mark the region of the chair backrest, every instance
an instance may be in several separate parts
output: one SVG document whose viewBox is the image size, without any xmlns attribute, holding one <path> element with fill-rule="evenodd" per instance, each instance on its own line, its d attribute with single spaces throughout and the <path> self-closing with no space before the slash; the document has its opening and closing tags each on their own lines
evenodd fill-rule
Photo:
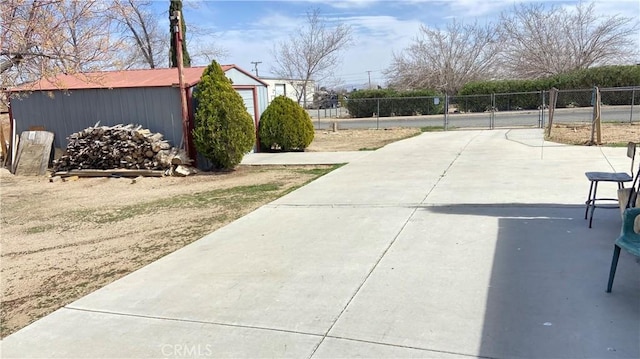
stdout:
<svg viewBox="0 0 640 359">
<path fill-rule="evenodd" d="M 634 165 L 636 150 L 636 143 L 634 142 L 628 142 L 627 147 L 627 157 L 631 158 L 631 168 L 630 172 L 632 177 L 634 176 Z"/>
<path fill-rule="evenodd" d="M 638 170 L 634 176 L 632 170 L 633 181 L 631 187 L 629 188 L 620 189 L 618 193 L 619 199 L 622 198 L 627 202 L 623 205 L 621 201 L 620 206 L 621 211 L 628 208 L 635 207 L 640 208 L 640 164 Z M 621 197 L 621 191 L 628 191 L 627 194 Z M 635 145 L 633 150 L 635 153 Z M 632 163 L 633 165 L 633 158 Z"/>
<path fill-rule="evenodd" d="M 621 232 L 621 237 L 625 237 L 627 244 L 630 244 L 640 248 L 640 234 L 636 230 L 635 226 L 636 218 L 640 213 L 640 208 L 631 208 L 624 211 L 623 220 Z"/>
</svg>

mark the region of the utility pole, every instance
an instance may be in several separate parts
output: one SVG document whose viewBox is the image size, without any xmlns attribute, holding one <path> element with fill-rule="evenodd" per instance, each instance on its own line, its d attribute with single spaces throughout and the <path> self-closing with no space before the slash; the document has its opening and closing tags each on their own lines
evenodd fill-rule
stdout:
<svg viewBox="0 0 640 359">
<path fill-rule="evenodd" d="M 253 61 L 251 62 L 254 66 L 256 77 L 259 77 L 258 72 L 258 64 L 262 63 L 260 62 L 262 61 Z"/>
<path fill-rule="evenodd" d="M 184 41 L 181 29 L 181 24 L 180 11 L 174 11 L 172 16 L 170 18 L 173 24 L 176 37 L 176 47 L 177 65 L 179 80 L 179 90 L 181 98 L 181 108 L 183 136 L 183 146 L 190 159 L 195 159 L 194 153 L 192 153 L 191 138 L 188 115 L 187 99 L 184 80 L 183 65 L 183 59 L 182 42 Z"/>
<path fill-rule="evenodd" d="M 369 89 L 371 89 L 371 77 L 370 75 L 372 71 L 365 71 L 369 74 L 368 75 Z"/>
</svg>

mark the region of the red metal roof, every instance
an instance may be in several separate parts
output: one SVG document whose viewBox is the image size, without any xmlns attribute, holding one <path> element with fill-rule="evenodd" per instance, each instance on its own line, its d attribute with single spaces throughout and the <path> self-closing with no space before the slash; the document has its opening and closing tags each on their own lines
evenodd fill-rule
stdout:
<svg viewBox="0 0 640 359">
<path fill-rule="evenodd" d="M 23 85 L 11 90 L 13 91 L 62 90 L 85 89 L 137 88 L 142 87 L 168 87 L 173 86 L 178 87 L 178 72 L 177 68 L 163 68 L 161 69 L 148 69 L 81 73 L 69 75 L 59 75 L 54 78 L 48 79 L 42 79 L 36 82 Z M 197 67 L 184 68 L 184 81 L 187 88 L 196 85 L 199 81 L 206 66 Z M 246 71 L 241 70 L 235 65 L 220 65 L 224 73 L 230 69 L 235 68 L 247 75 Z"/>
</svg>

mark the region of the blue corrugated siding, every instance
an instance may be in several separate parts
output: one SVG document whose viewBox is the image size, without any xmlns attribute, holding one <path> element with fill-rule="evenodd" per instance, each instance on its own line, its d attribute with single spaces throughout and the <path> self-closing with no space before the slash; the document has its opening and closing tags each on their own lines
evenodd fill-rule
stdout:
<svg viewBox="0 0 640 359">
<path fill-rule="evenodd" d="M 75 90 L 65 93 L 61 91 L 44 92 L 37 90 L 25 98 L 12 100 L 12 112 L 16 121 L 18 134 L 32 126 L 44 126 L 46 130 L 54 133 L 54 147 L 65 148 L 67 144 L 66 138 L 71 134 L 92 126 L 97 122 L 109 126 L 120 124 L 138 124 L 152 131 L 162 133 L 173 146 L 180 147 L 182 137 L 181 110 L 178 88 L 158 88 L 97 89 Z M 268 94 L 266 86 L 258 85 L 257 91 L 258 115 L 262 114 L 268 105 Z M 198 155 L 200 168 L 207 168 L 208 162 Z M 245 100 L 249 108 L 253 107 L 253 98 L 245 95 Z M 237 73 L 244 76 L 235 79 L 239 82 L 248 78 L 245 74 Z M 237 83 L 237 85 L 249 85 L 246 83 Z"/>
<path fill-rule="evenodd" d="M 178 88 L 159 88 L 95 89 L 76 90 L 65 93 L 61 91 L 54 91 L 48 92 L 36 91 L 21 99 L 12 99 L 11 103 L 13 116 L 16 120 L 18 134 L 32 126 L 44 126 L 46 130 L 54 133 L 54 147 L 65 148 L 67 144 L 66 137 L 73 133 L 94 125 L 98 121 L 103 125 L 111 126 L 118 124 L 138 124 L 154 132 L 162 133 L 167 140 L 174 146 L 180 146 L 182 135 L 181 112 L 180 100 Z"/>
<path fill-rule="evenodd" d="M 234 68 L 228 70 L 224 73 L 226 77 L 230 79 L 234 85 L 247 85 L 260 86 L 264 86 L 263 84 L 250 77 Z"/>
</svg>

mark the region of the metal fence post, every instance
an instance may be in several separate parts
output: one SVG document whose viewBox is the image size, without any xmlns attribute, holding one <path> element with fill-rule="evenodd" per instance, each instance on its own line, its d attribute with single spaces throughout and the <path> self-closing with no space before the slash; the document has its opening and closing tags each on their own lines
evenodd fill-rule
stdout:
<svg viewBox="0 0 640 359">
<path fill-rule="evenodd" d="M 496 103 L 495 100 L 495 93 L 492 93 L 491 96 L 491 107 L 490 122 L 489 127 L 490 129 L 494 129 Z"/>
<path fill-rule="evenodd" d="M 630 115 L 630 119 L 629 123 L 631 124 L 633 121 L 633 110 L 634 106 L 635 92 L 635 88 L 636 87 L 632 88 L 632 95 L 631 104 Z"/>
<path fill-rule="evenodd" d="M 540 104 L 539 108 L 538 119 L 538 126 L 539 128 L 543 128 L 542 125 L 542 107 Z M 543 94 L 542 96 L 544 96 Z"/>
<path fill-rule="evenodd" d="M 377 105 L 376 120 L 376 129 L 379 130 L 379 122 L 380 104 L 380 100 L 378 97 L 377 101 Z"/>
<path fill-rule="evenodd" d="M 544 128 L 545 122 L 545 117 L 544 113 L 546 104 L 545 103 L 545 92 L 543 89 L 541 92 L 541 99 L 542 103 L 540 116 L 539 127 L 540 128 Z"/>
<path fill-rule="evenodd" d="M 448 94 L 445 94 L 444 114 L 444 130 L 447 131 L 448 129 L 448 119 L 449 103 L 449 99 Z"/>
</svg>

